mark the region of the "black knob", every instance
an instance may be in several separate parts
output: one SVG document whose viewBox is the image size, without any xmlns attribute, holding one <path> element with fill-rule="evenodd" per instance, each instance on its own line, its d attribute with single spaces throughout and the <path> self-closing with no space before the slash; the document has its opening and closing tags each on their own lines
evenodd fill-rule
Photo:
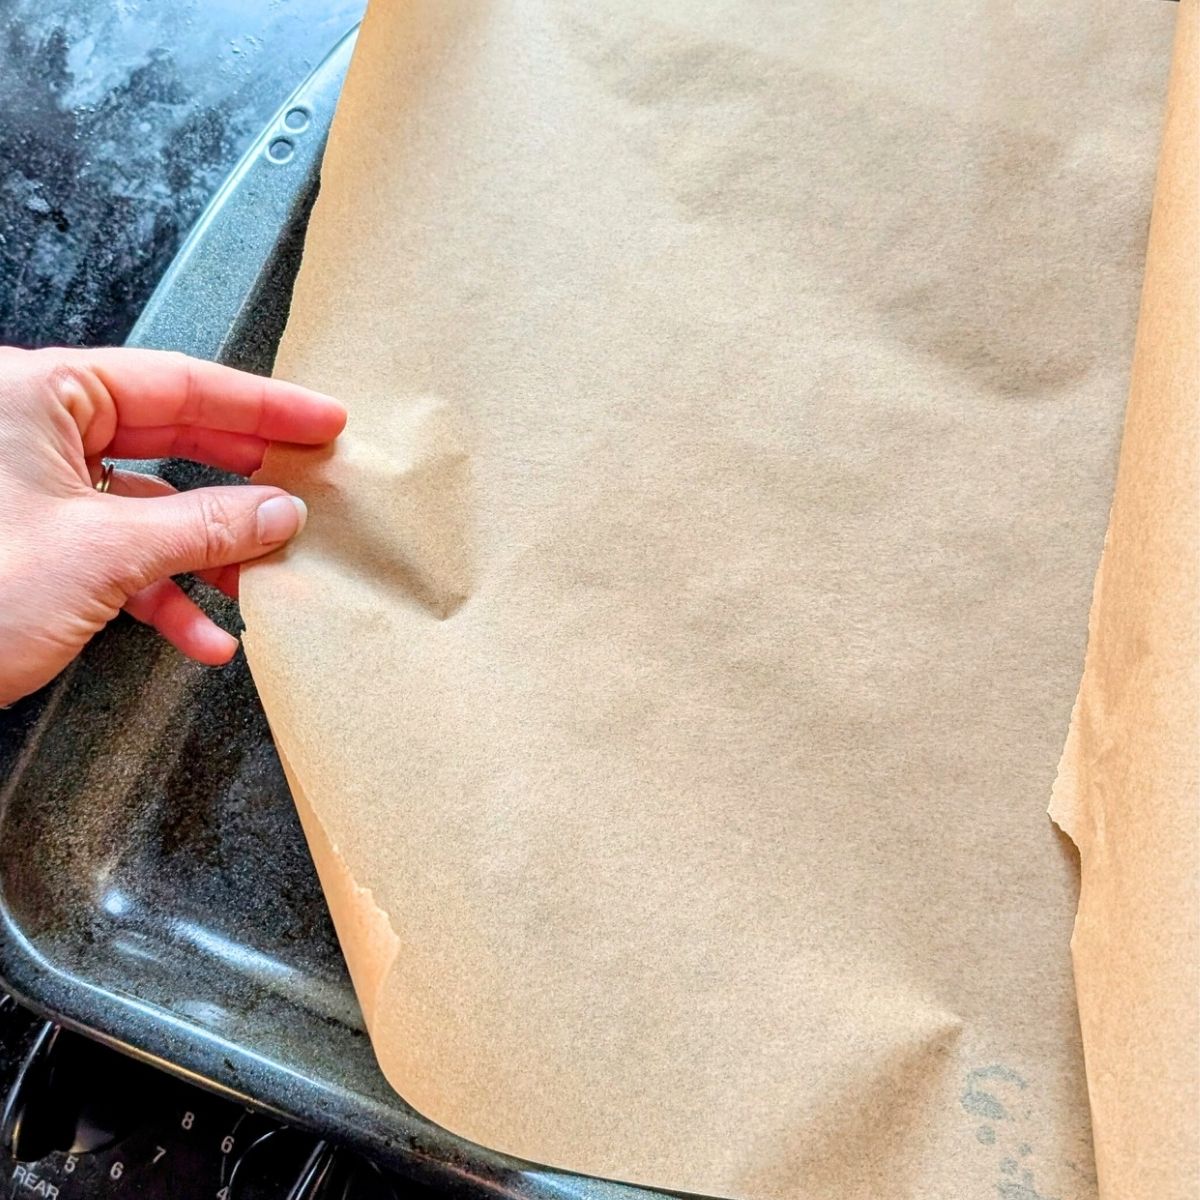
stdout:
<svg viewBox="0 0 1200 1200">
<path fill-rule="evenodd" d="M 322 1142 L 314 1147 L 299 1177 L 288 1194 L 287 1200 L 397 1200 L 395 1189 L 379 1167 L 368 1160 L 350 1151 Z"/>
<path fill-rule="evenodd" d="M 152 1112 L 164 1080 L 155 1070 L 48 1022 L 36 1036 L 17 1073 L 0 1116 L 0 1145 L 19 1161 L 34 1162 L 58 1150 L 78 1154 L 100 1150 L 125 1136 Z"/>
<path fill-rule="evenodd" d="M 12 997 L 0 992 L 0 1113 L 4 1107 L 4 1101 L 32 1042 L 44 1022 L 33 1014 L 16 1003 Z"/>
<path fill-rule="evenodd" d="M 244 1147 L 239 1154 L 235 1149 L 233 1166 L 228 1177 L 229 1189 L 228 1200 L 279 1200 L 284 1197 L 310 1155 L 314 1142 L 313 1136 L 285 1127 L 273 1127 L 265 1129 L 238 1129 L 236 1141 Z"/>
<path fill-rule="evenodd" d="M 0 1148 L 19 1161 L 35 1161 L 46 1156 L 59 1144 L 70 1127 L 64 1113 L 52 1107 L 48 1099 L 53 1090 L 54 1062 L 53 1050 L 62 1031 L 53 1024 L 45 1021 L 35 1036 L 10 1086 L 0 1118 Z"/>
</svg>

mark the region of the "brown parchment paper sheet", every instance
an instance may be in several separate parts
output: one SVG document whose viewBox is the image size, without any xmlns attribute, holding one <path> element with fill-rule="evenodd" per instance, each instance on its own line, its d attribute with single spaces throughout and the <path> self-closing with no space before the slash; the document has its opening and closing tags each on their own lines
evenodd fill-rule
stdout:
<svg viewBox="0 0 1200 1200">
<path fill-rule="evenodd" d="M 1091 611 L 1086 666 L 1052 800 L 1051 813 L 1081 847 L 1082 889 L 1072 943 L 1101 1191 L 1104 1197 L 1191 1200 L 1200 1195 L 1200 410 L 1200 42 L 1196 0 L 1184 0 L 1180 10 L 1128 405 L 1115 497 Z"/>
<path fill-rule="evenodd" d="M 384 1073 L 417 1110 L 466 1137 L 533 1160 L 650 1185 L 741 1197 L 1088 1198 L 1096 1188 L 1068 942 L 1078 887 L 1074 851 L 1045 815 L 1083 658 L 1089 596 L 1107 522 L 1128 376 L 1175 6 L 1111 0 L 889 4 L 377 0 L 370 10 L 336 121 L 277 373 L 344 397 L 352 420 L 334 450 L 272 452 L 263 475 L 304 495 L 312 518 L 294 548 L 245 573 L 246 648 L 289 773 Z"/>
</svg>

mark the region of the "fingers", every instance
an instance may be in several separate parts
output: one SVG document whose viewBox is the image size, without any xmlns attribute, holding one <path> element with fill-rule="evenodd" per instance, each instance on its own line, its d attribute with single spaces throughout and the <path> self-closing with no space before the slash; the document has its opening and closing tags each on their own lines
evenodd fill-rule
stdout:
<svg viewBox="0 0 1200 1200">
<path fill-rule="evenodd" d="M 120 425 L 108 447 L 108 453 L 115 457 L 148 459 L 170 457 L 186 458 L 237 474 L 249 476 L 261 466 L 268 442 L 258 437 L 197 427 L 181 426 L 128 427 Z"/>
<path fill-rule="evenodd" d="M 203 488 L 154 498 L 148 501 L 109 496 L 104 499 L 109 532 L 120 544 L 119 550 L 128 566 L 132 592 L 168 575 L 211 572 L 261 556 L 279 548 L 302 528 L 307 514 L 303 502 L 276 488 L 249 486 Z M 224 571 L 214 578 L 227 579 Z"/>
<path fill-rule="evenodd" d="M 250 486 L 201 488 L 179 494 L 168 482 L 152 475 L 115 470 L 110 474 L 106 496 L 87 491 L 87 500 L 73 509 L 88 526 L 82 539 L 109 569 L 109 586 L 125 597 L 123 607 L 138 620 L 152 627 L 186 655 L 206 665 L 223 665 L 235 655 L 239 641 L 214 623 L 169 577 L 192 572 L 236 598 L 240 563 L 275 551 L 303 528 L 308 513 L 302 501 L 277 488 Z M 97 459 L 88 464 L 93 480 L 98 477 Z"/>
<path fill-rule="evenodd" d="M 92 350 L 55 348 L 26 353 L 79 427 L 86 457 L 106 452 L 127 457 L 188 456 L 223 469 L 249 474 L 260 465 L 267 442 L 276 441 L 315 445 L 333 440 L 343 429 L 347 412 L 336 400 L 300 386 L 255 375 L 172 352 L 116 348 Z"/>
<path fill-rule="evenodd" d="M 237 600 L 239 596 L 240 574 L 240 564 L 231 565 L 194 572 L 198 577 L 233 600 Z"/>
<path fill-rule="evenodd" d="M 113 495 L 137 498 L 150 498 L 176 494 L 176 490 L 170 483 L 156 476 L 136 472 L 114 471 L 110 481 L 109 492 Z M 199 577 L 235 601 L 238 597 L 239 583 L 239 567 L 235 564 L 196 572 Z"/>
<path fill-rule="evenodd" d="M 171 352 L 135 349 L 103 349 L 68 352 L 89 364 L 105 386 L 117 407 L 121 427 L 148 428 L 177 425 L 248 435 L 261 439 L 319 445 L 337 436 L 345 425 L 346 409 L 334 399 L 302 387 Z"/>
<path fill-rule="evenodd" d="M 237 651 L 238 640 L 215 624 L 182 590 L 174 581 L 168 578 L 157 581 L 138 592 L 126 603 L 125 608 L 132 616 L 155 629 L 182 653 L 205 665 L 218 666 L 227 663 Z"/>
</svg>

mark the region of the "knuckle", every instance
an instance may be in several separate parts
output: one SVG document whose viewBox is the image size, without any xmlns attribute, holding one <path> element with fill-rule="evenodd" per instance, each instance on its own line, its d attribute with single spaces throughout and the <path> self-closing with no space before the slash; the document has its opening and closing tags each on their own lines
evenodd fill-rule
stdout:
<svg viewBox="0 0 1200 1200">
<path fill-rule="evenodd" d="M 85 389 L 81 379 L 79 369 L 74 365 L 61 362 L 52 362 L 45 370 L 45 380 L 50 389 L 60 398 L 65 399 Z"/>
<path fill-rule="evenodd" d="M 69 415 L 85 438 L 94 421 L 108 406 L 108 392 L 103 382 L 94 369 L 85 362 L 75 362 L 48 354 L 33 377 L 40 381 L 57 407 Z"/>
<path fill-rule="evenodd" d="M 215 495 L 199 495 L 197 501 L 199 508 L 203 540 L 203 552 L 206 563 L 214 565 L 227 561 L 234 556 L 239 543 L 237 520 L 229 506 Z"/>
<path fill-rule="evenodd" d="M 198 421 L 201 415 L 202 400 L 201 389 L 197 386 L 196 363 L 194 359 L 178 351 L 167 351 L 179 376 L 178 390 L 182 401 L 178 421 L 185 426 L 189 426 Z"/>
<path fill-rule="evenodd" d="M 73 411 L 88 407 L 93 403 L 100 388 L 99 382 L 92 371 L 83 365 L 53 359 L 45 369 L 44 376 L 46 384 L 52 393 L 64 406 Z"/>
</svg>

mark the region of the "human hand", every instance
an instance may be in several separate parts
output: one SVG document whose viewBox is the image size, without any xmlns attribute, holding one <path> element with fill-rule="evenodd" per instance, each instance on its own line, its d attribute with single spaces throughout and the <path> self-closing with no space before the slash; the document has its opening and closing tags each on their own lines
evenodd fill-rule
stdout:
<svg viewBox="0 0 1200 1200">
<path fill-rule="evenodd" d="M 186 655 L 211 666 L 227 662 L 237 650 L 238 640 L 211 622 L 170 577 L 191 571 L 235 597 L 239 564 L 277 549 L 304 526 L 304 503 L 278 488 L 255 486 L 210 487 L 178 493 L 161 478 L 113 470 L 107 495 L 95 491 L 103 456 L 118 458 L 186 457 L 246 476 L 257 468 L 270 441 L 318 444 L 334 439 L 344 426 L 346 411 L 336 401 L 300 387 L 167 352 L 125 349 L 27 351 L 0 347 L 0 705 L 5 705 L 45 684 L 74 658 L 91 637 L 122 609 L 154 628 Z"/>
</svg>

